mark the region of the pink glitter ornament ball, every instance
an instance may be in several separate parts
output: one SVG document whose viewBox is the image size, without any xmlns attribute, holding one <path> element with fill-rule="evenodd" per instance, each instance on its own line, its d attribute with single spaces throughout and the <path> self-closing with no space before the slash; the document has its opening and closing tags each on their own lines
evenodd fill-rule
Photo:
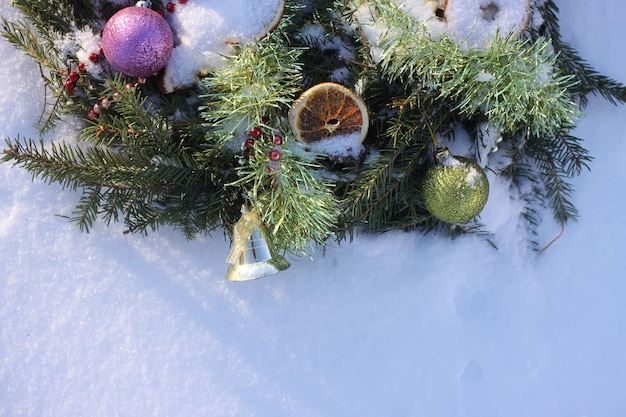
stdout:
<svg viewBox="0 0 626 417">
<path fill-rule="evenodd" d="M 132 77 L 147 77 L 158 71 L 166 65 L 171 55 L 173 47 L 173 33 L 165 19 L 156 12 L 148 8 L 140 7 L 127 7 L 114 14 L 107 23 L 102 34 L 102 47 L 104 55 L 112 67 L 117 71 Z"/>
</svg>

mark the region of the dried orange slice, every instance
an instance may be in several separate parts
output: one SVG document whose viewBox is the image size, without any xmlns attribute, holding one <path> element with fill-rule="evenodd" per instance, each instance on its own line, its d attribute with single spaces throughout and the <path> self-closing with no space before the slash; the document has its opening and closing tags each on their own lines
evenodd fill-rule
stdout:
<svg viewBox="0 0 626 417">
<path fill-rule="evenodd" d="M 362 143 L 366 135 L 369 124 L 369 116 L 364 102 L 353 92 L 340 84 L 329 82 L 325 82 L 314 86 L 304 92 L 292 105 L 288 114 L 290 125 L 297 139 L 307 145 L 331 137 L 358 134 Z"/>
</svg>

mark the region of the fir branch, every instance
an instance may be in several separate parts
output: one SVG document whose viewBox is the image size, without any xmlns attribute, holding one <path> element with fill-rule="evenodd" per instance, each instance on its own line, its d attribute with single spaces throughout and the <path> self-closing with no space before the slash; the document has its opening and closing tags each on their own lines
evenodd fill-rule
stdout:
<svg viewBox="0 0 626 417">
<path fill-rule="evenodd" d="M 425 144 L 413 145 L 402 144 L 394 149 L 384 149 L 371 163 L 371 167 L 363 170 L 357 179 L 350 186 L 345 198 L 350 215 L 347 229 L 351 229 L 360 224 L 365 224 L 368 231 L 379 231 L 387 228 L 397 218 L 399 213 L 416 208 L 417 198 L 410 198 L 418 188 L 414 183 L 412 172 L 415 168 L 421 152 L 425 149 Z M 421 223 L 421 217 L 414 213 L 413 219 L 420 219 L 415 224 Z"/>
<path fill-rule="evenodd" d="M 599 94 L 605 99 L 614 104 L 626 103 L 626 85 L 599 73 L 584 60 L 572 46 L 562 40 L 558 18 L 559 7 L 552 0 L 548 0 L 537 7 L 543 18 L 543 24 L 532 33 L 534 37 L 545 37 L 550 39 L 557 53 L 556 64 L 564 74 L 573 76 L 576 82 L 570 86 L 569 90 L 583 107 L 587 104 L 589 94 Z"/>
<path fill-rule="evenodd" d="M 91 141 L 94 145 L 115 146 L 133 154 L 147 162 L 157 156 L 162 159 L 166 159 L 172 154 L 177 152 L 179 145 L 171 140 L 171 133 L 167 121 L 148 100 L 148 96 L 144 96 L 140 88 L 135 87 L 129 88 L 123 76 L 118 74 L 113 78 L 109 78 L 105 80 L 107 88 L 102 91 L 102 97 L 112 97 L 109 109 L 100 113 L 96 120 L 91 121 L 89 125 L 81 131 L 80 139 Z"/>
<path fill-rule="evenodd" d="M 391 89 L 380 89 L 381 83 L 373 84 L 374 95 L 385 91 L 388 98 L 392 94 L 392 99 L 387 105 L 387 114 L 394 114 L 389 118 L 376 118 L 381 132 L 378 140 L 385 145 L 375 157 L 356 175 L 356 179 L 348 184 L 344 199 L 350 215 L 347 228 L 351 229 L 361 223 L 367 225 L 367 230 L 382 231 L 396 228 L 406 230 L 422 227 L 429 231 L 439 223 L 423 208 L 420 183 L 426 165 L 430 164 L 429 148 L 438 141 L 435 135 L 442 137 L 451 137 L 454 131 L 447 129 L 459 116 L 450 110 L 448 102 L 439 98 L 437 94 L 429 90 L 418 88 L 406 90 L 400 86 Z"/>
<path fill-rule="evenodd" d="M 356 180 L 349 184 L 344 200 L 350 214 L 348 230 L 363 222 L 369 230 L 374 231 L 387 229 L 394 224 L 403 228 L 411 228 L 425 221 L 424 211 L 419 212 L 420 200 L 417 173 L 431 142 L 431 133 L 428 127 L 432 121 L 426 120 L 421 108 L 424 104 L 422 100 L 428 101 L 426 97 L 418 98 L 414 93 L 405 99 L 397 117 L 393 118 L 389 124 L 385 135 L 388 139 L 389 147 L 381 149 L 380 153 L 357 176 Z"/>
<path fill-rule="evenodd" d="M 573 192 L 573 187 L 569 181 L 569 179 L 580 174 L 583 168 L 589 169 L 589 163 L 592 159 L 587 150 L 580 145 L 581 140 L 569 134 L 567 128 L 563 128 L 546 137 L 530 137 L 525 150 L 534 160 L 540 170 L 542 179 L 546 190 L 546 197 L 549 201 L 556 220 L 563 225 L 570 220 L 577 220 L 578 212 L 570 199 Z"/>
<path fill-rule="evenodd" d="M 97 185 L 95 186 L 85 187 L 79 202 L 73 212 L 74 216 L 70 218 L 70 221 L 78 225 L 81 231 L 89 232 L 98 216 L 100 206 L 102 202 L 102 187 Z"/>
<path fill-rule="evenodd" d="M 189 240 L 201 233 L 209 233 L 222 225 L 234 224 L 235 220 L 234 207 L 240 207 L 242 202 L 226 206 L 227 195 L 233 194 L 221 186 L 208 181 L 206 175 L 199 175 L 196 182 L 192 185 L 183 189 L 160 194 L 157 198 L 144 206 L 138 205 L 132 205 L 127 208 L 124 221 L 128 228 L 126 233 L 139 233 L 146 234 L 149 230 L 153 231 L 164 225 L 170 225 L 182 231 Z M 223 221 L 228 218 L 228 222 Z"/>
<path fill-rule="evenodd" d="M 260 145 L 255 147 L 248 166 L 240 168 L 241 179 L 229 185 L 244 188 L 252 204 L 258 204 L 262 219 L 268 227 L 277 248 L 281 250 L 296 253 L 306 252 L 312 244 L 322 244 L 335 233 L 340 209 L 339 203 L 332 191 L 332 185 L 315 176 L 315 171 L 322 167 L 312 162 L 306 162 L 285 148 L 281 148 L 281 157 L 279 161 L 270 161 L 268 155 L 268 147 Z"/>
<path fill-rule="evenodd" d="M 445 36 L 437 40 L 432 39 L 420 24 L 394 5 L 384 0 L 376 0 L 380 19 L 387 23 L 389 30 L 380 43 L 382 50 L 380 63 L 384 73 L 392 80 L 414 85 L 421 85 L 438 91 L 441 98 L 453 100 L 457 109 L 468 116 L 473 116 L 478 112 L 483 112 L 494 126 L 506 132 L 513 132 L 525 125 L 534 135 L 542 135 L 563 125 L 569 125 L 578 113 L 575 103 L 568 97 L 567 90 L 572 84 L 571 77 L 560 75 L 552 71 L 554 59 L 549 43 L 542 37 L 533 43 L 507 38 L 495 38 L 488 49 L 482 50 L 474 49 L 466 50 Z"/>
<path fill-rule="evenodd" d="M 9 148 L 4 151 L 3 162 L 13 160 L 15 164 L 21 166 L 30 172 L 48 182 L 56 182 L 67 188 L 74 190 L 82 186 L 99 185 L 110 188 L 140 191 L 158 190 L 163 187 L 188 186 L 192 177 L 187 174 L 197 168 L 178 165 L 159 165 L 136 158 L 131 154 L 99 147 L 91 147 L 85 150 L 77 146 L 51 143 L 47 149 L 43 141 L 26 140 L 25 143 L 18 138 L 15 142 L 7 141 Z"/>
<path fill-rule="evenodd" d="M 40 66 L 41 77 L 44 83 L 44 104 L 41 115 L 36 125 L 41 133 L 51 130 L 62 117 L 61 100 L 64 90 L 62 77 L 68 73 L 61 59 L 61 55 L 54 42 L 54 34 L 49 32 L 42 32 L 41 27 L 37 33 L 26 20 L 19 20 L 15 22 L 9 21 L 3 18 L 1 35 L 9 42 L 28 56 Z"/>
<path fill-rule="evenodd" d="M 155 229 L 162 224 L 181 226 L 187 235 L 191 236 L 201 230 L 207 230 L 219 223 L 219 214 L 205 209 L 206 202 L 216 198 L 221 187 L 211 182 L 209 173 L 190 164 L 191 159 L 171 160 L 168 164 L 144 161 L 122 151 L 114 151 L 104 148 L 94 147 L 84 150 L 77 146 L 51 144 L 47 149 L 42 140 L 38 143 L 32 140 L 22 141 L 18 138 L 15 142 L 7 141 L 8 148 L 4 152 L 2 161 L 10 161 L 48 182 L 55 182 L 74 191 L 81 189 L 83 194 L 71 220 L 75 221 L 82 230 L 88 231 L 96 219 L 101 217 L 107 222 L 116 221 L 121 213 L 130 231 L 145 232 L 147 228 Z"/>
<path fill-rule="evenodd" d="M 354 54 L 357 49 L 357 43 L 349 28 L 340 17 L 345 7 L 342 0 L 320 0 L 304 5 L 297 10 L 297 14 L 293 18 L 294 22 L 286 30 L 293 47 L 304 48 L 299 61 L 301 67 L 303 88 L 308 88 L 321 82 L 332 81 L 348 86 L 354 86 L 359 80 L 358 63 L 354 61 Z"/>
<path fill-rule="evenodd" d="M 41 33 L 35 32 L 30 24 L 24 20 L 12 21 L 2 18 L 2 28 L 1 35 L 10 43 L 25 53 L 35 62 L 47 68 L 53 72 L 60 73 L 64 72 L 60 63 L 60 55 L 53 42 L 42 40 Z"/>
<path fill-rule="evenodd" d="M 268 118 L 274 122 L 288 109 L 296 93 L 300 88 L 300 68 L 298 60 L 302 50 L 288 47 L 281 30 L 287 24 L 283 21 L 277 30 L 258 42 L 245 45 L 241 48 L 237 55 L 228 59 L 228 63 L 223 69 L 219 69 L 211 76 L 204 79 L 203 83 L 207 93 L 201 96 L 206 104 L 199 109 L 209 128 L 208 140 L 223 145 L 232 140 L 238 132 L 248 130 L 264 118 Z"/>
<path fill-rule="evenodd" d="M 538 166 L 541 170 L 543 182 L 546 188 L 546 197 L 550 202 L 556 220 L 563 225 L 570 220 L 576 220 L 578 216 L 578 212 L 570 200 L 573 190 L 572 185 L 566 181 L 566 174 L 562 168 L 549 152 L 545 151 L 541 152 L 535 152 L 533 156 Z"/>
<path fill-rule="evenodd" d="M 96 13 L 93 1 L 85 0 L 57 0 L 53 1 L 43 0 L 12 0 L 12 4 L 31 20 L 41 34 L 50 33 L 48 32 L 68 33 L 72 27 L 83 26 L 96 19 Z"/>
</svg>

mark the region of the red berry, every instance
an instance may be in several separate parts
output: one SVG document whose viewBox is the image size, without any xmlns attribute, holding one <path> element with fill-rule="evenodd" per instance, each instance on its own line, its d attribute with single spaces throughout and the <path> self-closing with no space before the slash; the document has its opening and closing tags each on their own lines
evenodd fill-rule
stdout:
<svg viewBox="0 0 626 417">
<path fill-rule="evenodd" d="M 273 137 L 273 143 L 276 145 L 282 145 L 283 141 L 283 139 L 281 135 L 277 134 L 276 133 Z"/>
<path fill-rule="evenodd" d="M 163 17 L 164 15 L 164 11 L 161 9 L 157 9 L 157 11 L 156 9 L 157 13 Z"/>
<path fill-rule="evenodd" d="M 279 150 L 275 149 L 271 151 L 269 155 L 270 160 L 275 161 L 277 161 L 281 159 L 281 154 Z"/>
<path fill-rule="evenodd" d="M 263 125 L 267 125 L 269 123 L 269 119 L 268 118 L 264 116 L 264 117 L 261 118 L 261 122 Z"/>
<path fill-rule="evenodd" d="M 68 77 L 68 80 L 75 83 L 78 81 L 80 77 L 78 73 L 79 72 L 72 72 L 71 71 Z"/>
<path fill-rule="evenodd" d="M 176 7 L 175 3 L 169 2 L 166 6 L 166 8 L 168 12 L 173 13 L 175 11 Z"/>
<path fill-rule="evenodd" d="M 260 127 L 254 127 L 250 132 L 250 134 L 253 138 L 257 139 L 262 136 L 262 131 Z"/>
<path fill-rule="evenodd" d="M 74 94 L 76 86 L 76 83 L 68 79 L 65 83 L 64 86 L 68 92 L 70 94 Z"/>
<path fill-rule="evenodd" d="M 94 63 L 97 63 L 99 60 L 99 55 L 95 53 L 91 53 L 89 56 L 89 60 Z"/>
<path fill-rule="evenodd" d="M 79 62 L 77 68 L 77 69 L 79 73 L 83 73 L 86 72 L 86 64 L 82 62 Z"/>
<path fill-rule="evenodd" d="M 245 140 L 245 147 L 248 149 L 252 149 L 254 145 L 255 142 L 254 139 L 250 139 L 252 138 Z"/>
<path fill-rule="evenodd" d="M 188 0 L 178 0 L 180 4 L 186 4 Z"/>
</svg>

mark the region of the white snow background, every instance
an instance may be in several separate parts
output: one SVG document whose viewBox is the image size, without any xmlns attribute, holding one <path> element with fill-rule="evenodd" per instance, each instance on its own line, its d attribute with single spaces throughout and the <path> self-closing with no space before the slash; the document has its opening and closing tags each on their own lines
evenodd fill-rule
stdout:
<svg viewBox="0 0 626 417">
<path fill-rule="evenodd" d="M 574 202 L 580 211 L 580 221 L 570 224 L 562 238 L 541 256 L 528 250 L 517 218 L 519 209 L 493 175 L 491 196 L 481 220 L 497 235 L 498 252 L 477 236 L 452 240 L 442 236 L 400 232 L 359 236 L 355 242 L 317 252 L 313 259 L 298 259 L 286 272 L 253 282 L 231 283 L 224 280 L 229 244 L 220 233 L 188 242 L 180 233 L 166 228 L 146 237 L 123 235 L 123 225 L 98 226 L 87 235 L 56 214 L 70 214 L 79 195 L 35 179 L 21 169 L 0 163 L 0 416 L 109 416 L 409 417 L 486 416 L 626 416 L 626 217 L 623 210 L 626 199 L 626 107 L 616 107 L 600 99 L 592 99 L 576 131 L 595 158 L 590 170 L 575 180 Z M 626 82 L 625 4 L 619 0 L 561 0 L 562 35 L 601 73 Z M 41 109 L 43 91 L 37 67 L 3 40 L 0 44 L 0 138 L 37 135 L 31 126 Z M 540 229 L 540 241 L 548 243 L 560 230 L 548 220 Z M 8 0 L 0 0 L 0 15 L 13 16 Z M 58 132 L 55 139 L 71 139 L 70 128 Z"/>
</svg>

